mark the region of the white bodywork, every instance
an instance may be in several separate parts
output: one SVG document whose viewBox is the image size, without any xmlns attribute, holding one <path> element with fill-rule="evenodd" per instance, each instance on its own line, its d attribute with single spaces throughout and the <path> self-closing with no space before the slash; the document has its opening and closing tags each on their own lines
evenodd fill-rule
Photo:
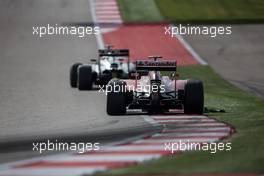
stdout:
<svg viewBox="0 0 264 176">
<path fill-rule="evenodd" d="M 118 65 L 118 69 L 122 70 L 126 73 L 128 73 L 128 67 L 126 62 L 123 62 L 119 61 L 117 57 L 113 58 L 115 57 L 102 57 L 100 60 L 100 64 L 101 72 L 105 71 L 106 70 L 111 70 L 111 64 L 113 63 L 117 63 Z M 99 73 L 99 65 L 97 64 L 92 64 L 91 67 L 92 65 L 92 70 L 96 72 L 97 73 Z M 135 65 L 133 63 L 129 63 L 130 70 L 134 70 L 135 69 Z"/>
</svg>

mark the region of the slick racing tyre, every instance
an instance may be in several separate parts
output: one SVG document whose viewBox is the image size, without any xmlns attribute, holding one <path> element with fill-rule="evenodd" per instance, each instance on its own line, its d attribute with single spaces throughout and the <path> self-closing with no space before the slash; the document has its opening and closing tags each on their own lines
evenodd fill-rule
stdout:
<svg viewBox="0 0 264 176">
<path fill-rule="evenodd" d="M 76 63 L 72 65 L 70 71 L 70 86 L 74 88 L 78 87 L 77 86 L 78 73 L 77 72 L 79 66 L 83 64 L 80 63 Z"/>
<path fill-rule="evenodd" d="M 77 83 L 79 91 L 80 90 L 91 90 L 93 85 L 92 73 L 92 69 L 90 65 L 82 65 L 78 67 L 78 83 Z"/>
<path fill-rule="evenodd" d="M 203 114 L 204 106 L 204 99 L 203 84 L 201 81 L 197 80 L 188 80 L 185 86 L 185 88 L 184 93 L 185 91 L 184 98 L 184 113 L 187 114 Z"/>
<path fill-rule="evenodd" d="M 108 92 L 107 97 L 107 114 L 110 115 L 124 115 L 126 112 L 126 107 L 127 101 L 126 103 L 127 95 L 127 94 L 125 90 L 126 84 L 125 82 L 117 81 L 110 81 L 107 88 Z M 115 89 L 115 88 L 119 87 L 119 90 Z"/>
</svg>

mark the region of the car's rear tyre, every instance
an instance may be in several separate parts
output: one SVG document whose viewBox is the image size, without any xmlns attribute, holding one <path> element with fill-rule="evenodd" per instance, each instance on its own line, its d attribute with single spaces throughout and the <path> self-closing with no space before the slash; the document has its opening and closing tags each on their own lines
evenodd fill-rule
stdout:
<svg viewBox="0 0 264 176">
<path fill-rule="evenodd" d="M 92 69 L 90 65 L 83 65 L 78 67 L 78 89 L 81 90 L 91 90 L 93 85 L 92 73 Z"/>
<path fill-rule="evenodd" d="M 79 66 L 83 64 L 81 63 L 76 63 L 72 65 L 70 71 L 70 86 L 74 88 L 78 87 L 77 86 L 78 72 L 78 70 L 77 72 Z"/>
<path fill-rule="evenodd" d="M 108 89 L 107 100 L 107 114 L 110 115 L 122 115 L 126 114 L 126 107 L 127 103 L 126 98 L 127 100 L 127 94 L 125 90 L 126 84 L 125 82 L 117 81 L 112 81 L 108 84 L 107 91 Z M 119 91 L 115 90 L 115 87 L 119 87 L 120 89 Z"/>
<path fill-rule="evenodd" d="M 188 80 L 185 86 L 184 95 L 184 113 L 187 114 L 203 114 L 204 106 L 204 97 L 203 84 L 201 81 L 197 80 Z"/>
</svg>

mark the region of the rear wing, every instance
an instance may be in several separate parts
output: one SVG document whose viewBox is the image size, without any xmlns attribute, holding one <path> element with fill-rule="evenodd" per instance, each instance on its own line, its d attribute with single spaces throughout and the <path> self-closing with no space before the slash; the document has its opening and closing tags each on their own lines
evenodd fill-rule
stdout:
<svg viewBox="0 0 264 176">
<path fill-rule="evenodd" d="M 177 65 L 176 61 L 136 61 L 136 70 L 141 70 L 158 71 L 175 71 L 176 73 Z"/>
<path fill-rule="evenodd" d="M 99 57 L 106 56 L 121 57 L 129 57 L 129 50 L 127 49 L 100 49 L 98 50 L 99 54 Z"/>
</svg>

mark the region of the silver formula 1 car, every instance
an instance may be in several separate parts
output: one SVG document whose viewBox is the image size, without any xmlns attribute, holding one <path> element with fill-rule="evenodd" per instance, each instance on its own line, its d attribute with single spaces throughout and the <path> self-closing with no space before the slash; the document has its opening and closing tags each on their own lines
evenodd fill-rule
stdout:
<svg viewBox="0 0 264 176">
<path fill-rule="evenodd" d="M 98 59 L 91 59 L 91 64 L 87 64 L 77 63 L 73 64 L 70 70 L 70 83 L 71 87 L 76 88 L 76 87 L 80 90 L 91 90 L 93 87 L 93 85 L 99 85 L 103 86 L 108 84 L 109 81 L 113 78 L 128 79 L 130 74 L 135 71 L 135 65 L 130 62 L 129 55 L 129 49 L 113 49 L 112 46 L 108 46 L 106 49 L 102 49 L 98 50 L 99 55 Z"/>
<path fill-rule="evenodd" d="M 157 59 L 162 57 L 155 56 L 149 57 L 155 60 L 144 60 L 136 62 L 136 71 L 134 74 L 134 79 L 112 79 L 107 86 L 107 113 L 110 115 L 123 115 L 130 109 L 140 109 L 152 113 L 163 113 L 174 109 L 182 111 L 187 114 L 202 114 L 204 109 L 204 100 L 203 83 L 198 80 L 181 80 L 177 79 L 176 68 L 177 68 L 176 61 L 158 61 Z"/>
</svg>

